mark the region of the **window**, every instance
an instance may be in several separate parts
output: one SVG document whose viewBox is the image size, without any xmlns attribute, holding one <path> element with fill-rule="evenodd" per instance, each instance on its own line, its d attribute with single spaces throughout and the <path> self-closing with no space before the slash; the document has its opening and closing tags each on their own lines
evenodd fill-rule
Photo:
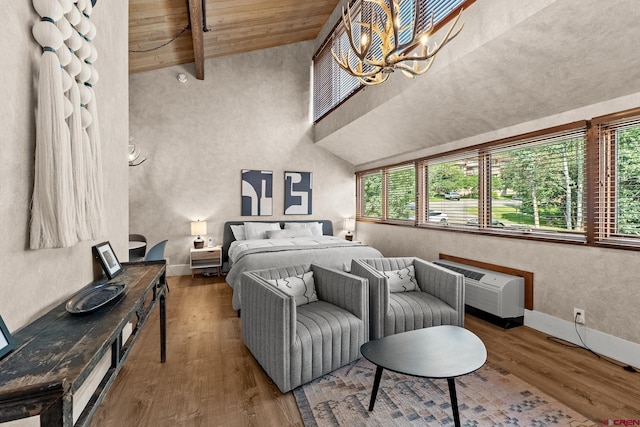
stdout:
<svg viewBox="0 0 640 427">
<path fill-rule="evenodd" d="M 359 216 L 367 218 L 382 219 L 383 193 L 382 171 L 377 171 L 363 175 L 362 176 L 359 181 L 358 204 L 359 212 Z"/>
<path fill-rule="evenodd" d="M 617 145 L 616 156 L 617 197 L 616 222 L 616 234 L 631 236 L 640 236 L 640 123 L 627 128 L 621 128 L 616 130 L 616 141 Z"/>
<path fill-rule="evenodd" d="M 640 108 L 565 125 L 415 160 L 410 162 L 355 174 L 359 190 L 357 219 L 462 232 L 479 232 L 502 236 L 633 249 L 640 249 Z"/>
<path fill-rule="evenodd" d="M 427 221 L 433 223 L 446 223 L 450 225 L 457 225 L 478 224 L 478 157 L 465 157 L 455 160 L 451 160 L 444 162 L 427 162 L 428 178 L 428 216 Z"/>
<path fill-rule="evenodd" d="M 340 18 L 339 22 L 313 57 L 314 113 L 313 112 L 314 122 L 318 121 L 362 87 L 357 79 L 340 68 L 335 62 L 331 51 L 334 50 L 337 55 L 341 52 L 346 52 L 349 45 L 348 37 Z M 456 12 L 462 7 L 467 7 L 475 0 L 415 0 L 420 2 L 420 14 L 418 18 L 418 28 L 420 32 L 426 29 L 432 16 L 436 28 L 443 25 L 456 16 Z M 362 6 L 361 0 L 351 1 L 351 10 L 354 15 L 353 22 L 361 20 L 361 11 L 364 10 L 365 20 L 370 16 L 372 7 L 380 7 L 366 1 Z M 414 1 L 405 0 L 400 3 L 400 20 L 403 27 L 412 20 L 414 12 Z M 402 41 L 411 37 L 412 29 L 407 29 L 399 34 Z M 359 42 L 360 25 L 353 25 L 354 41 Z"/>
<path fill-rule="evenodd" d="M 587 122 L 576 122 L 552 129 L 483 144 L 467 149 L 416 160 L 411 163 L 396 165 L 356 174 L 360 190 L 358 218 L 390 223 L 445 228 L 460 231 L 474 231 L 586 243 L 586 180 L 585 175 Z M 636 173 L 614 188 L 621 198 L 624 191 L 626 208 L 616 210 L 620 225 L 640 235 L 640 174 L 640 154 L 637 155 L 639 162 L 633 160 L 640 141 L 640 120 L 637 126 L 618 129 L 625 155 L 624 177 Z M 636 201 L 635 205 L 628 201 L 632 199 Z"/>
<path fill-rule="evenodd" d="M 389 169 L 387 173 L 387 190 L 386 192 L 388 200 L 387 219 L 392 220 L 415 220 L 415 166 L 412 164 Z"/>
<path fill-rule="evenodd" d="M 368 172 L 360 177 L 358 181 L 359 190 L 357 203 L 359 212 L 358 217 L 376 220 L 382 220 L 392 222 L 415 221 L 415 168 L 413 163 L 405 165 Z"/>
<path fill-rule="evenodd" d="M 515 142 L 504 147 L 491 149 L 491 188 L 490 209 L 492 226 L 524 230 L 528 232 L 562 234 L 585 234 L 585 180 L 584 175 L 585 129 L 581 127 L 577 129 Z"/>
<path fill-rule="evenodd" d="M 609 243 L 625 245 L 640 245 L 640 116 L 636 115 L 626 118 L 616 120 L 601 122 L 602 119 L 595 119 L 598 133 L 597 169 L 592 179 L 595 193 L 595 220 L 597 224 L 595 238 L 597 243 Z"/>
<path fill-rule="evenodd" d="M 330 47 L 332 44 L 337 52 L 349 45 L 348 36 L 344 32 L 338 35 L 333 43 L 329 44 L 327 50 L 324 55 L 318 56 L 314 61 L 314 74 L 313 78 L 314 84 L 314 118 L 321 116 L 329 112 L 332 108 L 340 103 L 344 100 L 359 87 L 359 83 L 356 78 L 347 73 L 339 67 L 332 56 Z"/>
</svg>

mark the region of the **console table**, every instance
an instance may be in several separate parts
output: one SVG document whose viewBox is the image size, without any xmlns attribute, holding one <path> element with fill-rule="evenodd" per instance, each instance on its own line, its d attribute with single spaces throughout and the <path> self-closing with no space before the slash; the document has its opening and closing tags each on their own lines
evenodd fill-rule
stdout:
<svg viewBox="0 0 640 427">
<path fill-rule="evenodd" d="M 12 420 L 39 416 L 39 426 L 86 426 L 115 378 L 154 307 L 159 305 L 160 327 L 160 361 L 164 362 L 166 358 L 166 321 L 165 317 L 166 265 L 164 260 L 135 263 L 123 263 L 124 272 L 108 282 L 123 282 L 126 286 L 125 295 L 119 299 L 93 312 L 82 315 L 74 315 L 67 313 L 64 302 L 14 334 L 17 348 L 0 362 L 0 423 Z"/>
</svg>

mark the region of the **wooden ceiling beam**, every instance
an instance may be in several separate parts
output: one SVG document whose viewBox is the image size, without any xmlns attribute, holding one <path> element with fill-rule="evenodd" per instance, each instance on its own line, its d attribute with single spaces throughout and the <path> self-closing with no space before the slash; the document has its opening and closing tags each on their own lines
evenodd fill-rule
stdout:
<svg viewBox="0 0 640 427">
<path fill-rule="evenodd" d="M 192 36 L 195 67 L 195 77 L 200 80 L 204 80 L 204 51 L 203 28 L 202 0 L 188 0 L 189 8 L 189 16 Z"/>
<path fill-rule="evenodd" d="M 299 41 L 314 39 L 339 0 L 205 0 L 158 0 L 129 0 L 129 50 L 150 50 L 146 52 L 137 52 L 129 54 L 129 69 L 131 73 L 194 62 L 196 70 L 193 76 L 204 80 L 204 60 L 231 54 L 267 48 Z M 191 29 L 191 35 L 186 30 L 181 36 L 173 39 L 188 24 Z M 205 26 L 212 26 L 210 31 L 205 31 Z"/>
</svg>

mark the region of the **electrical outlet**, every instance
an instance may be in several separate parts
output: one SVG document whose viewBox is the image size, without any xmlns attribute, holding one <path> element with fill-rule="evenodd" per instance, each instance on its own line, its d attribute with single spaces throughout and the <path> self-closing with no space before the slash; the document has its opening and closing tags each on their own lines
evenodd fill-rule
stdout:
<svg viewBox="0 0 640 427">
<path fill-rule="evenodd" d="M 585 310 L 578 308 L 574 308 L 574 322 L 580 324 L 585 324 L 586 320 L 586 315 Z"/>
</svg>

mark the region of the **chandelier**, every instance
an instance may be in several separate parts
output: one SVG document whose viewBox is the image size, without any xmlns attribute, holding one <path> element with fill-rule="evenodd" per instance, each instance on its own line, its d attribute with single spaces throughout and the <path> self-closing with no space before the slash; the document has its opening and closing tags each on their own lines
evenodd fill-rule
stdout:
<svg viewBox="0 0 640 427">
<path fill-rule="evenodd" d="M 339 56 L 332 50 L 333 58 L 341 68 L 358 79 L 363 85 L 375 85 L 385 82 L 395 69 L 401 70 L 405 76 L 412 78 L 417 75 L 422 75 L 428 71 L 440 49 L 459 34 L 463 27 L 463 22 L 459 27 L 455 28 L 462 13 L 462 9 L 454 20 L 441 42 L 429 47 L 429 39 L 434 31 L 433 13 L 426 29 L 418 34 L 418 18 L 421 12 L 421 0 L 415 0 L 413 19 L 411 23 L 400 23 L 400 5 L 404 0 L 361 0 L 376 5 L 380 8 L 372 8 L 368 22 L 356 21 L 354 26 L 351 10 L 348 5 L 343 10 L 342 20 L 351 49 L 339 52 Z M 400 41 L 400 35 L 411 29 L 412 33 L 411 39 L 404 43 Z M 375 34 L 380 44 L 372 48 L 372 43 Z M 358 30 L 355 35 L 359 40 L 358 46 L 354 40 L 354 29 Z M 420 47 L 420 52 L 414 51 Z"/>
</svg>

